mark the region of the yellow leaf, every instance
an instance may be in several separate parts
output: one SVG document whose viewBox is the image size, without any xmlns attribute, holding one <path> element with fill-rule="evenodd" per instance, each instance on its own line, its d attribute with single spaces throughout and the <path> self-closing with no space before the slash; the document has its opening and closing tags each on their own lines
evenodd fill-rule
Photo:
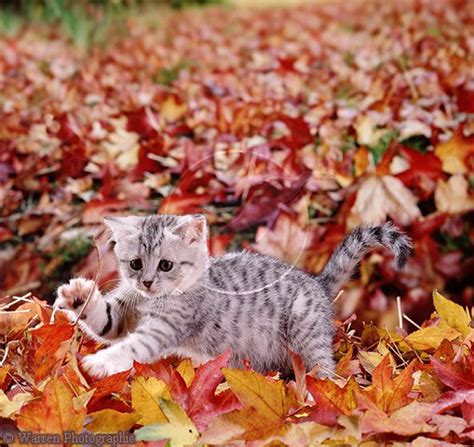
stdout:
<svg viewBox="0 0 474 447">
<path fill-rule="evenodd" d="M 178 447 L 194 445 L 199 436 L 199 432 L 193 423 L 179 405 L 169 400 L 160 399 L 160 403 L 162 411 L 166 416 L 167 421 L 163 423 L 149 425 L 135 431 L 136 439 L 148 441 L 165 439 L 169 439 L 169 445 L 173 447 Z"/>
<path fill-rule="evenodd" d="M 73 398 L 73 406 L 74 410 L 80 411 L 82 407 L 83 408 L 86 407 L 88 403 L 92 397 L 95 392 L 95 389 L 92 389 L 88 391 L 83 393 L 78 396 Z"/>
<path fill-rule="evenodd" d="M 459 305 L 447 299 L 435 290 L 433 293 L 434 306 L 439 316 L 451 327 L 461 333 L 464 338 L 467 337 L 470 331 L 470 326 L 471 318 L 468 312 Z"/>
<path fill-rule="evenodd" d="M 358 355 L 361 365 L 369 374 L 372 374 L 377 365 L 382 361 L 383 355 L 376 352 L 360 351 Z"/>
<path fill-rule="evenodd" d="M 439 398 L 442 393 L 442 386 L 439 381 L 427 373 L 419 371 L 419 377 L 417 381 L 417 385 L 414 389 L 414 391 L 419 391 L 422 396 L 418 401 L 431 402 L 435 402 Z"/>
<path fill-rule="evenodd" d="M 87 429 L 93 432 L 100 433 L 109 433 L 126 432 L 136 423 L 140 420 L 141 416 L 135 412 L 129 413 L 123 413 L 115 410 L 105 409 L 89 414 L 92 420 L 87 426 Z"/>
<path fill-rule="evenodd" d="M 191 384 L 193 380 L 195 375 L 195 371 L 193 367 L 192 362 L 190 359 L 185 359 L 178 365 L 177 370 L 184 380 L 188 388 Z"/>
<path fill-rule="evenodd" d="M 52 378 L 46 385 L 40 398 L 28 403 L 21 408 L 20 413 L 17 417 L 17 425 L 20 430 L 41 433 L 48 433 L 61 434 L 67 431 L 81 432 L 86 414 L 86 407 L 78 409 L 74 407 L 74 395 L 69 385 L 65 382 L 63 378 Z"/>
<path fill-rule="evenodd" d="M 463 174 L 457 174 L 450 177 L 448 181 L 438 180 L 435 192 L 435 204 L 438 211 L 454 214 L 470 211 L 474 209 L 474 198 L 471 197 L 468 192 L 469 186 L 468 182 Z"/>
<path fill-rule="evenodd" d="M 186 103 L 179 104 L 174 96 L 171 95 L 162 103 L 160 111 L 162 116 L 168 121 L 175 121 L 181 118 L 187 111 L 187 107 Z"/>
<path fill-rule="evenodd" d="M 0 389 L 0 417 L 7 418 L 18 412 L 25 403 L 32 399 L 31 393 L 20 393 L 15 395 L 12 400 L 9 400 L 5 393 Z"/>
<path fill-rule="evenodd" d="M 132 408 L 140 414 L 141 416 L 138 423 L 142 425 L 147 425 L 159 422 L 163 422 L 167 420 L 160 408 L 159 399 L 163 397 L 171 399 L 170 393 L 168 387 L 165 382 L 153 377 L 148 378 L 140 376 L 134 379 L 131 385 Z"/>
<path fill-rule="evenodd" d="M 231 388 L 245 407 L 251 407 L 255 409 L 260 417 L 264 417 L 270 421 L 282 421 L 286 416 L 290 407 L 295 404 L 295 399 L 293 394 L 289 395 L 287 390 L 283 381 L 273 381 L 254 371 L 246 371 L 234 369 L 223 368 L 223 373 L 227 382 Z"/>
<path fill-rule="evenodd" d="M 450 327 L 431 326 L 423 328 L 412 333 L 406 338 L 409 347 L 418 350 L 436 349 L 444 339 L 451 341 L 459 337 L 459 333 Z"/>
<path fill-rule="evenodd" d="M 6 365 L 0 368 L 0 386 L 2 385 L 9 372 L 10 368 L 10 365 Z"/>
<path fill-rule="evenodd" d="M 443 171 L 453 174 L 462 174 L 467 173 L 468 169 L 464 161 L 464 160 L 468 154 L 474 152 L 474 144 L 472 138 L 465 138 L 460 131 L 457 131 L 450 140 L 444 143 L 438 144 L 435 150 L 435 155 L 441 159 Z"/>
</svg>

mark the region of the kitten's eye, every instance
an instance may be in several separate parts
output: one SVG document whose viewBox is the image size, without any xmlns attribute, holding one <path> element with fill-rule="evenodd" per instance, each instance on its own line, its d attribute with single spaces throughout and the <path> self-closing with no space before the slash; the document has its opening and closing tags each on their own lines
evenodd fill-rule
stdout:
<svg viewBox="0 0 474 447">
<path fill-rule="evenodd" d="M 143 265 L 141 259 L 135 259 L 131 261 L 130 262 L 130 266 L 133 270 L 137 271 L 142 269 Z"/>
<path fill-rule="evenodd" d="M 172 269 L 173 265 L 173 263 L 172 262 L 168 260 L 163 259 L 161 260 L 160 260 L 158 268 L 162 271 L 164 272 L 168 272 Z"/>
</svg>

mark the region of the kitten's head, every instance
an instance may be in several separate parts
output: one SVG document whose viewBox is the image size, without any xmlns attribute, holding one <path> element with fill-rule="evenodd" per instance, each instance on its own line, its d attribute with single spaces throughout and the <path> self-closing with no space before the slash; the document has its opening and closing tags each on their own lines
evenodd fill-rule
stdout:
<svg viewBox="0 0 474 447">
<path fill-rule="evenodd" d="M 105 222 L 112 232 L 112 239 L 122 279 L 126 281 L 144 297 L 151 298 L 171 294 L 178 294 L 185 291 L 194 285 L 201 277 L 208 267 L 209 256 L 207 245 L 207 226 L 205 217 L 201 215 L 176 216 L 172 215 L 159 215 L 155 216 L 141 217 L 134 216 L 105 218 Z"/>
</svg>

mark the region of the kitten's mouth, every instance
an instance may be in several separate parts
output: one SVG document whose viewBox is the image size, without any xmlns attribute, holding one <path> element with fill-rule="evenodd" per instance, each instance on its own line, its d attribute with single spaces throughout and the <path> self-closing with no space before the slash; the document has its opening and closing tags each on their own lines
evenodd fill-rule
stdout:
<svg viewBox="0 0 474 447">
<path fill-rule="evenodd" d="M 152 298 L 157 294 L 157 290 L 152 290 L 148 289 L 138 288 L 139 293 L 144 297 L 147 298 Z"/>
</svg>

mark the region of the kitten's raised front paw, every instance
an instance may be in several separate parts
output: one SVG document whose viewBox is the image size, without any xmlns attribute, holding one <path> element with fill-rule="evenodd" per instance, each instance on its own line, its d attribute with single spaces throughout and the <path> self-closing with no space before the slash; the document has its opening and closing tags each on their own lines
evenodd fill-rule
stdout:
<svg viewBox="0 0 474 447">
<path fill-rule="evenodd" d="M 101 297 L 100 292 L 95 285 L 94 281 L 82 278 L 76 278 L 70 280 L 68 284 L 65 284 L 59 287 L 57 293 L 57 298 L 54 304 L 54 307 L 65 311 L 68 317 L 72 320 L 79 314 L 83 306 L 90 294 L 92 295 L 88 304 L 87 309 L 91 311 L 95 304 Z M 81 318 L 85 319 L 87 314 L 83 313 Z"/>
<path fill-rule="evenodd" d="M 84 368 L 91 376 L 101 378 L 133 368 L 133 361 L 129 361 L 126 359 L 121 359 L 116 357 L 112 358 L 105 349 L 94 354 L 88 355 L 84 357 L 81 363 Z"/>
</svg>

